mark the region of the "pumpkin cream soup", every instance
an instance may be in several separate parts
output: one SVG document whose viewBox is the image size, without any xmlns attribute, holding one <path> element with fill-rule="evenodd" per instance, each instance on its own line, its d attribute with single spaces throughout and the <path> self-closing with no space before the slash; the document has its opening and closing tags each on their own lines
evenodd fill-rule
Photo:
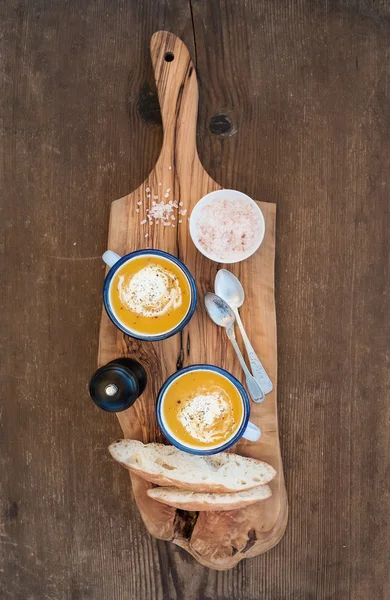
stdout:
<svg viewBox="0 0 390 600">
<path fill-rule="evenodd" d="M 110 304 L 118 320 L 129 330 L 144 335 L 160 335 L 170 331 L 180 324 L 188 312 L 191 302 L 191 291 L 187 278 L 180 268 L 174 263 L 165 258 L 155 255 L 143 255 L 134 258 L 123 264 L 118 270 L 113 278 L 110 288 Z"/>
<path fill-rule="evenodd" d="M 162 403 L 162 417 L 166 426 L 177 440 L 187 446 L 199 447 L 204 448 L 222 445 L 235 435 L 242 422 L 243 416 L 243 403 L 240 393 L 229 379 L 218 373 L 206 370 L 198 370 L 186 373 L 174 380 L 165 393 Z"/>
</svg>

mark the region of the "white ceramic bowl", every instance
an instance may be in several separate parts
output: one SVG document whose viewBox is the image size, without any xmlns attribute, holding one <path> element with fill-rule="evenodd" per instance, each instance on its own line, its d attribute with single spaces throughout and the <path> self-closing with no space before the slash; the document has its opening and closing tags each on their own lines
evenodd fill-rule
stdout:
<svg viewBox="0 0 390 600">
<path fill-rule="evenodd" d="M 195 206 L 190 216 L 190 234 L 193 242 L 196 247 L 201 253 L 212 261 L 224 264 L 230 264 L 240 262 L 248 258 L 258 250 L 264 238 L 265 228 L 264 216 L 257 203 L 244 193 L 235 190 L 224 189 L 212 192 L 201 198 Z M 243 202 L 251 206 L 259 214 L 259 227 L 256 233 L 256 240 L 252 247 L 248 251 L 233 259 L 228 257 L 225 258 L 205 249 L 199 242 L 198 227 L 198 220 L 201 212 L 204 207 L 213 203 L 217 198 L 221 198 L 231 200 Z"/>
</svg>

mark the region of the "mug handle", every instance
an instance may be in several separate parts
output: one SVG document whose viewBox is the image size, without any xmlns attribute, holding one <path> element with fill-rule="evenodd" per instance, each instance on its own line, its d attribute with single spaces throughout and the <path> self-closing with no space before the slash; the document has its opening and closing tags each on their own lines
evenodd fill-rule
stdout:
<svg viewBox="0 0 390 600">
<path fill-rule="evenodd" d="M 248 424 L 243 434 L 241 436 L 249 441 L 255 442 L 259 440 L 261 436 L 261 431 L 257 426 L 250 422 L 248 422 Z"/>
<path fill-rule="evenodd" d="M 102 256 L 103 261 L 111 268 L 112 267 L 116 264 L 121 257 L 116 253 L 110 250 L 107 250 Z"/>
</svg>

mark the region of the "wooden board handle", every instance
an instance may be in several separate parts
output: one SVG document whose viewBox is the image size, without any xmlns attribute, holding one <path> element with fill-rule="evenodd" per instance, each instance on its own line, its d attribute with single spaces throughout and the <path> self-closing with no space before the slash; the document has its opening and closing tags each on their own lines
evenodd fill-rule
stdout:
<svg viewBox="0 0 390 600">
<path fill-rule="evenodd" d="M 195 69 L 188 50 L 184 43 L 172 33 L 164 31 L 159 31 L 154 34 L 151 40 L 151 54 L 161 111 L 164 130 L 164 136 L 163 147 L 156 167 L 172 166 L 178 176 L 189 166 L 193 166 L 194 161 L 199 161 L 196 146 L 196 131 L 198 104 L 198 88 Z"/>
</svg>

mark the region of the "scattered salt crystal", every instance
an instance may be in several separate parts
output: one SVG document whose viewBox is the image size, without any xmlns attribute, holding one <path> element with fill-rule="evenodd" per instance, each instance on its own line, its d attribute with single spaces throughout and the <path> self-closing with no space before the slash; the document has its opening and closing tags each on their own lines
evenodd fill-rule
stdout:
<svg viewBox="0 0 390 600">
<path fill-rule="evenodd" d="M 161 186 L 162 186 L 162 183 L 160 181 L 158 185 Z"/>
<path fill-rule="evenodd" d="M 156 201 L 158 199 L 158 195 L 154 195 L 153 197 Z"/>
<path fill-rule="evenodd" d="M 182 220 L 180 219 L 179 218 L 178 223 L 182 223 Z"/>
<path fill-rule="evenodd" d="M 137 208 L 136 211 L 138 214 L 140 211 L 140 209 Z"/>
<path fill-rule="evenodd" d="M 155 223 L 158 224 L 159 224 L 159 220 L 156 220 Z"/>
<path fill-rule="evenodd" d="M 184 209 L 178 212 L 182 215 L 186 215 L 187 211 L 187 209 Z"/>
<path fill-rule="evenodd" d="M 170 166 L 167 168 L 170 170 L 173 168 Z"/>
<path fill-rule="evenodd" d="M 148 200 L 151 196 L 150 194 L 147 194 L 147 195 Z"/>
<path fill-rule="evenodd" d="M 142 205 L 142 201 L 138 201 L 137 203 L 139 206 Z"/>
<path fill-rule="evenodd" d="M 178 206 L 176 202 L 175 202 L 171 205 L 175 208 L 178 208 Z"/>
<path fill-rule="evenodd" d="M 140 224 L 142 225 L 146 224 L 147 220 L 145 219 L 141 221 Z"/>
<path fill-rule="evenodd" d="M 183 202 L 179 202 L 179 206 L 183 206 Z"/>
<path fill-rule="evenodd" d="M 169 196 L 168 192 L 167 194 L 166 192 L 164 195 L 165 198 L 168 198 Z"/>
<path fill-rule="evenodd" d="M 170 203 L 166 203 L 162 200 L 157 203 L 153 202 L 148 217 L 150 219 L 154 218 L 156 224 L 161 223 L 165 226 L 171 224 L 171 220 L 174 220 L 175 218 L 172 213 L 173 213 L 174 209 L 171 201 Z"/>
<path fill-rule="evenodd" d="M 77 242 L 74 242 L 73 245 L 76 246 Z"/>
<path fill-rule="evenodd" d="M 171 224 L 171 225 L 174 229 L 176 226 L 175 224 Z"/>
<path fill-rule="evenodd" d="M 169 188 L 165 191 L 168 193 L 172 190 Z"/>
<path fill-rule="evenodd" d="M 149 235 L 149 233 L 146 233 L 145 236 L 146 239 Z"/>
<path fill-rule="evenodd" d="M 150 192 L 150 188 L 148 186 L 146 189 L 147 194 L 148 193 Z"/>
<path fill-rule="evenodd" d="M 173 214 L 171 217 L 172 220 L 175 220 L 175 216 Z"/>
</svg>

